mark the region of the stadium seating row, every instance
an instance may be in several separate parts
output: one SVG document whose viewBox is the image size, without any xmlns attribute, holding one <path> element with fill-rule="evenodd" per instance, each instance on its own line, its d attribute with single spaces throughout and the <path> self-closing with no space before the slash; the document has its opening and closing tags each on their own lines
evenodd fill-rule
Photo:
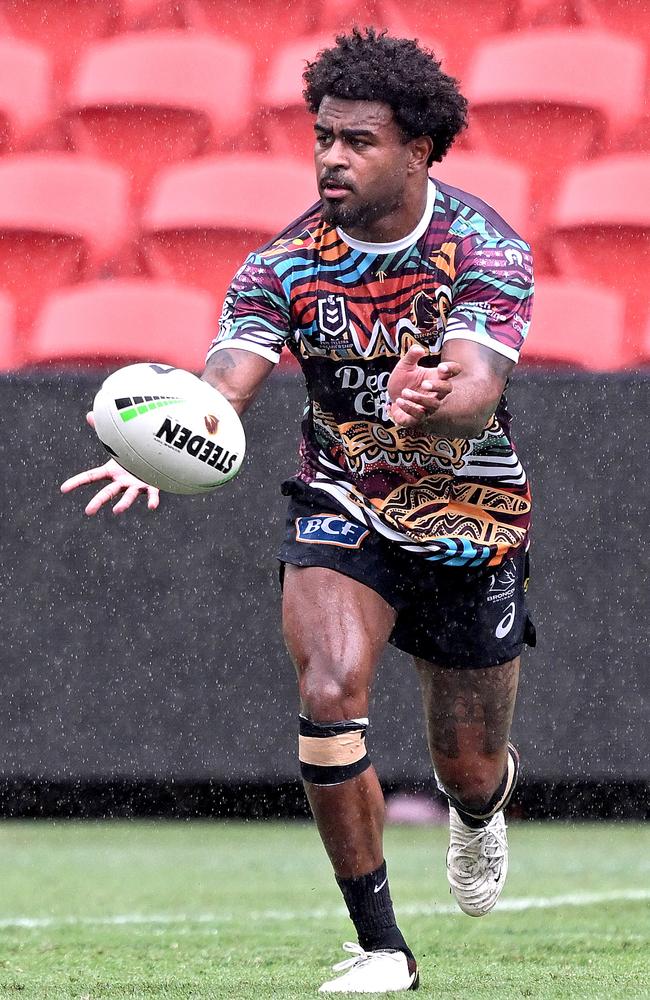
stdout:
<svg viewBox="0 0 650 1000">
<path fill-rule="evenodd" d="M 309 160 L 314 130 L 302 103 L 302 69 L 339 27 L 368 22 L 422 38 L 445 57 L 445 66 L 464 73 L 464 89 L 471 101 L 472 125 L 455 150 L 431 173 L 492 203 L 535 247 L 538 271 L 615 287 L 628 338 L 623 353 L 615 347 L 616 364 L 645 359 L 643 332 L 648 307 L 646 250 L 650 226 L 649 156 L 632 155 L 628 150 L 650 151 L 650 118 L 643 114 L 648 35 L 643 0 L 437 0 L 434 11 L 426 1 L 290 0 L 293 41 L 286 43 L 286 2 L 268 0 L 234 6 L 227 0 L 82 0 L 71 18 L 68 0 L 0 0 L 0 155 L 0 239 L 0 286 L 11 296 L 11 327 L 25 340 L 49 295 L 63 286 L 100 277 L 135 275 L 172 280 L 206 290 L 220 301 L 230 277 L 249 249 L 263 242 L 316 197 Z M 52 149 L 48 156 L 15 150 Z"/>
<path fill-rule="evenodd" d="M 262 151 L 308 163 L 313 145 L 313 123 L 302 102 L 302 68 L 332 36 L 320 34 L 294 40 L 270 54 L 267 79 L 254 100 L 252 49 L 238 42 L 195 32 L 159 30 L 128 33 L 90 45 L 78 62 L 64 100 L 54 108 L 44 52 L 28 43 L 0 37 L 0 153 L 34 149 L 66 150 L 100 158 L 123 168 L 128 174 L 131 209 L 137 216 L 147 196 L 153 176 L 167 165 L 222 150 Z M 471 126 L 457 144 L 458 148 L 508 159 L 526 171 L 527 203 L 524 234 L 535 243 L 552 219 L 552 204 L 571 166 L 595 156 L 632 150 L 650 152 L 650 117 L 643 114 L 646 54 L 640 42 L 589 28 L 573 32 L 552 28 L 500 35 L 481 43 L 469 68 L 465 88 L 471 104 Z M 541 255 L 538 262 L 547 269 L 552 264 Z"/>
<path fill-rule="evenodd" d="M 45 46 L 51 54 L 57 80 L 64 81 L 85 46 L 98 39 L 110 37 L 121 32 L 162 28 L 187 29 L 213 33 L 248 44 L 254 39 L 258 66 L 262 68 L 270 50 L 286 40 L 288 17 L 292 36 L 335 31 L 356 24 L 372 24 L 405 34 L 433 39 L 447 52 L 453 72 L 461 74 L 475 46 L 491 34 L 534 26 L 559 25 L 597 27 L 649 42 L 650 36 L 645 0 L 436 0 L 435 5 L 426 0 L 290 0 L 258 0 L 235 4 L 230 0 L 78 0 L 71 17 L 69 0 L 0 0 L 0 32 Z"/>
<path fill-rule="evenodd" d="M 276 158 L 263 154 L 213 154 L 170 166 L 158 172 L 137 226 L 129 213 L 127 173 L 119 167 L 90 157 L 61 153 L 31 153 L 0 158 L 0 285 L 15 301 L 17 329 L 27 332 L 48 295 L 62 286 L 99 277 L 134 275 L 162 278 L 202 288 L 222 300 L 230 279 L 249 251 L 266 241 L 317 198 L 312 168 L 288 158 Z M 547 255 L 557 276 L 588 281 L 616 290 L 624 299 L 626 327 L 632 343 L 639 341 L 650 302 L 648 241 L 650 234 L 650 155 L 620 154 L 578 164 L 565 177 L 549 224 L 535 250 Z M 526 176 L 516 165 L 494 158 L 453 151 L 433 172 L 436 178 L 477 194 L 504 214 L 525 235 L 527 231 Z"/>
<path fill-rule="evenodd" d="M 209 148 L 264 146 L 274 152 L 310 155 L 313 128 L 302 104 L 302 73 L 305 63 L 332 40 L 331 32 L 302 36 L 265 52 L 265 74 L 260 86 L 254 86 L 254 48 L 244 43 L 206 33 L 158 30 L 124 34 L 89 45 L 74 67 L 72 78 L 64 93 L 55 100 L 51 63 L 39 45 L 0 36 L 0 152 L 43 146 L 84 150 L 101 146 L 104 155 L 128 157 L 128 149 L 152 127 L 162 134 L 149 138 L 161 150 L 171 141 L 170 157 L 178 153 L 173 141 L 174 128 L 190 134 L 183 136 L 182 155 L 194 155 Z M 488 150 L 493 143 L 517 149 L 521 119 L 526 120 L 538 154 L 541 143 L 565 150 L 567 137 L 573 137 L 565 154 L 573 160 L 605 148 L 642 147 L 647 140 L 647 119 L 643 116 L 647 61 L 645 47 L 639 40 L 593 29 L 542 28 L 483 39 L 468 65 L 463 84 L 472 108 L 472 124 L 464 142 Z M 444 54 L 437 40 L 431 43 Z"/>
<path fill-rule="evenodd" d="M 0 370 L 26 369 L 44 365 L 98 367 L 115 367 L 139 361 L 159 361 L 199 372 L 217 327 L 219 303 L 209 292 L 168 281 L 131 278 L 89 282 L 55 292 L 48 298 L 28 337 L 17 338 L 14 306 L 9 296 L 0 292 Z M 551 366 L 598 371 L 615 371 L 641 364 L 650 365 L 650 321 L 640 346 L 630 344 L 624 317 L 624 299 L 613 290 L 578 281 L 544 278 L 537 285 L 534 318 L 522 357 L 523 366 Z M 287 351 L 282 361 L 285 367 L 297 366 Z"/>
</svg>

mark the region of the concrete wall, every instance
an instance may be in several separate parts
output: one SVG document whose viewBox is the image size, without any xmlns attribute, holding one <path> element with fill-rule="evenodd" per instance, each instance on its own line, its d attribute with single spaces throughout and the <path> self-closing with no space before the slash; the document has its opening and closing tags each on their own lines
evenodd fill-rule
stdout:
<svg viewBox="0 0 650 1000">
<path fill-rule="evenodd" d="M 235 781 L 296 779 L 296 700 L 292 670 L 281 641 L 275 548 L 282 532 L 285 505 L 278 484 L 294 470 L 303 389 L 299 378 L 276 375 L 246 420 L 249 450 L 244 469 L 230 486 L 209 498 L 165 497 L 156 514 L 142 507 L 120 519 L 105 511 L 92 520 L 82 514 L 90 492 L 61 496 L 59 481 L 90 464 L 103 464 L 104 454 L 82 419 L 102 378 L 98 375 L 2 377 L 2 554 L 0 775 L 66 780 L 108 777 Z M 636 779 L 650 777 L 647 546 L 648 380 L 642 377 L 548 375 L 517 372 L 509 394 L 518 449 L 532 477 L 536 503 L 531 603 L 540 643 L 525 657 L 515 731 L 528 779 Z M 380 774 L 390 780 L 418 780 L 429 774 L 416 679 L 409 659 L 391 649 L 384 657 L 375 688 L 369 744 Z"/>
</svg>

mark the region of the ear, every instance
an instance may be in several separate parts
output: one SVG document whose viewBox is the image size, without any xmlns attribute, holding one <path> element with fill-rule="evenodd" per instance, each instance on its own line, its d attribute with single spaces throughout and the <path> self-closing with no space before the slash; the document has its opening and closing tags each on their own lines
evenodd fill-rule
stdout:
<svg viewBox="0 0 650 1000">
<path fill-rule="evenodd" d="M 409 141 L 410 155 L 407 169 L 409 173 L 416 173 L 428 169 L 428 161 L 433 148 L 433 144 L 431 138 L 427 136 L 421 136 Z"/>
</svg>

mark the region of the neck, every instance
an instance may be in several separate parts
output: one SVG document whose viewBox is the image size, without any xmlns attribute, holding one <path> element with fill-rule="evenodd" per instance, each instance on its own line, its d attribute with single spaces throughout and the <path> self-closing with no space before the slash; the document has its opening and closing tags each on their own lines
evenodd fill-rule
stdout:
<svg viewBox="0 0 650 1000">
<path fill-rule="evenodd" d="M 425 175 L 425 182 L 411 195 L 406 195 L 403 203 L 383 216 L 363 225 L 351 227 L 342 227 L 346 233 L 356 240 L 373 243 L 388 243 L 398 241 L 413 231 L 424 214 L 427 202 L 428 176 Z"/>
</svg>

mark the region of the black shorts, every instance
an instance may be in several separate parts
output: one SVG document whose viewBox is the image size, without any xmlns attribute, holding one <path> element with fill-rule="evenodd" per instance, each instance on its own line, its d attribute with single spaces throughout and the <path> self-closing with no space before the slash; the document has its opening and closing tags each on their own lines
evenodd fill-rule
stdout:
<svg viewBox="0 0 650 1000">
<path fill-rule="evenodd" d="M 397 619 L 389 641 L 401 650 L 444 667 L 467 669 L 499 665 L 520 655 L 523 645 L 535 646 L 535 630 L 527 612 L 528 554 L 522 550 L 496 568 L 463 569 L 441 566 L 405 551 L 377 533 L 355 522 L 326 494 L 308 487 L 296 480 L 290 480 L 283 485 L 283 494 L 290 495 L 285 538 L 278 554 L 281 564 L 281 581 L 285 562 L 300 567 L 314 566 L 328 568 L 359 581 L 380 594 L 397 612 Z"/>
</svg>

